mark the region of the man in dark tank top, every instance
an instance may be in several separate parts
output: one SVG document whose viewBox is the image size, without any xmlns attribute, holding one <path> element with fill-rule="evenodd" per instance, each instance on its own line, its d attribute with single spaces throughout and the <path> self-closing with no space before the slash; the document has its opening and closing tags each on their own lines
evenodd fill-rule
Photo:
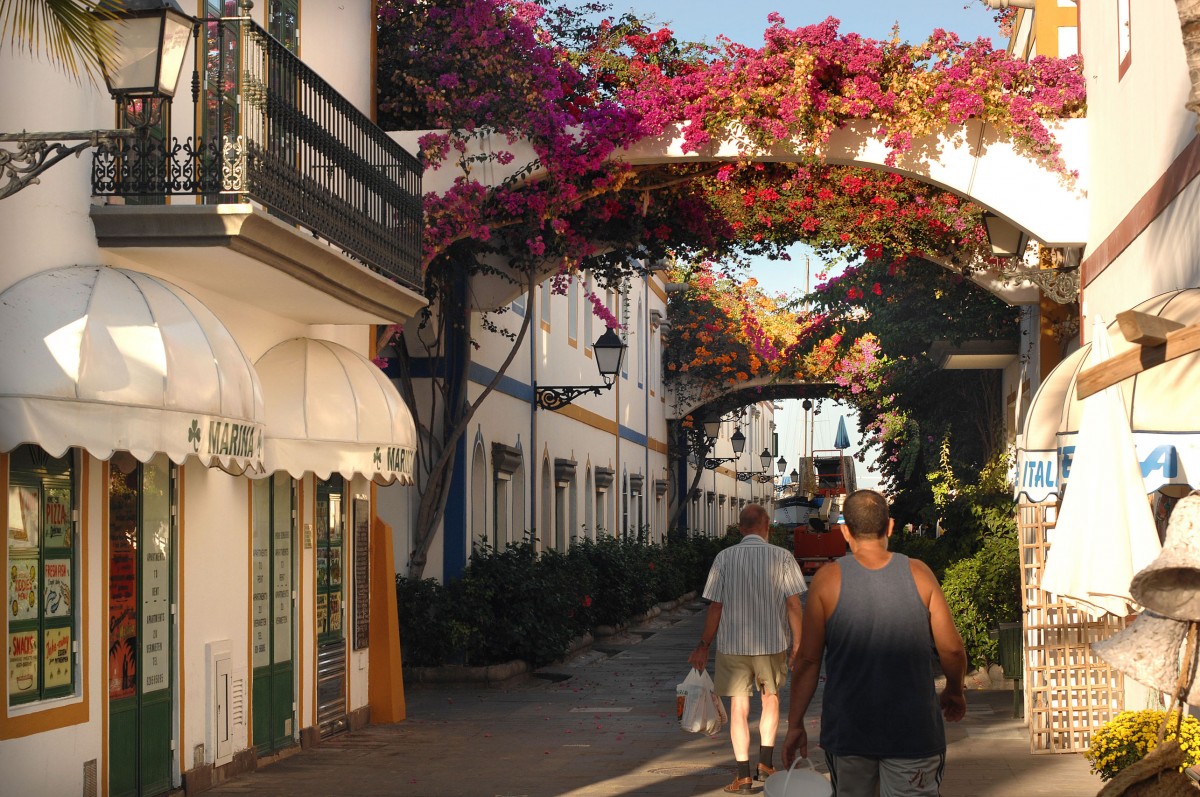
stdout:
<svg viewBox="0 0 1200 797">
<path fill-rule="evenodd" d="M 809 589 L 798 661 L 793 672 L 788 730 L 783 749 L 783 763 L 789 766 L 796 755 L 808 756 L 808 740 L 803 718 L 816 689 L 823 657 L 826 671 L 820 737 L 837 797 L 937 797 L 947 750 L 943 721 L 959 721 L 965 713 L 966 652 L 939 585 L 928 565 L 886 549 L 893 525 L 886 500 L 878 491 L 862 490 L 850 495 L 844 506 L 844 534 L 852 552 L 817 572 Z M 936 649 L 947 684 L 939 696 L 934 685 L 933 649 Z"/>
</svg>

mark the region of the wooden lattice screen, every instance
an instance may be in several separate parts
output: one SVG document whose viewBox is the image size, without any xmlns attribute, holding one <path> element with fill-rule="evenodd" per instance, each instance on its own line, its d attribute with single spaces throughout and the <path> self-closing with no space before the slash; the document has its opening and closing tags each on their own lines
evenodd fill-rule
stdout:
<svg viewBox="0 0 1200 797">
<path fill-rule="evenodd" d="M 1107 638 L 1125 626 L 1125 619 L 1108 614 L 1097 620 L 1062 602 L 1057 596 L 1038 588 L 1049 544 L 1046 539 L 1046 530 L 1053 527 L 1054 505 L 1021 503 L 1018 510 L 1022 571 L 1025 653 L 1025 714 L 1029 728 L 1031 753 L 1057 753 L 1082 752 L 1088 748 L 1093 732 L 1124 708 L 1124 684 L 1122 675 L 1092 653 L 1091 644 Z"/>
</svg>

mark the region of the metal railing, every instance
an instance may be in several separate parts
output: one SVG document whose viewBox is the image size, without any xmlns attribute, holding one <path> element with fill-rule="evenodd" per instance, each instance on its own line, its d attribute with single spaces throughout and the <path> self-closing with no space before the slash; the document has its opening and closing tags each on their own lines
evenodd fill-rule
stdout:
<svg viewBox="0 0 1200 797">
<path fill-rule="evenodd" d="M 246 17 L 201 20 L 205 53 L 204 94 L 194 87 L 197 124 L 209 132 L 185 140 L 157 141 L 148 136 L 120 140 L 96 150 L 93 165 L 93 195 L 133 198 L 193 195 L 211 202 L 253 202 L 335 245 L 367 267 L 421 291 L 422 169 L 420 162 L 386 134 L 283 45 Z"/>
</svg>

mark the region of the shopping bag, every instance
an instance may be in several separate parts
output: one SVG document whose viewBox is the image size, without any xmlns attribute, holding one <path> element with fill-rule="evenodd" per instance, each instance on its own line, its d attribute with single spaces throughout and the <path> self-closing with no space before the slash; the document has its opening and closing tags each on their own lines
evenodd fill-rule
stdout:
<svg viewBox="0 0 1200 797">
<path fill-rule="evenodd" d="M 686 732 L 713 735 L 719 732 L 728 720 L 722 701 L 714 692 L 713 682 L 707 670 L 699 671 L 692 668 L 683 682 L 676 686 L 677 708 L 681 728 Z"/>
</svg>

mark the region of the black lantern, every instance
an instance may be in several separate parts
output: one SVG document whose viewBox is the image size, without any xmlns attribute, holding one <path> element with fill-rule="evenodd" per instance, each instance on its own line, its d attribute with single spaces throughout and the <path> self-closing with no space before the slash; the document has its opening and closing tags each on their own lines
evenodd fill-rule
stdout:
<svg viewBox="0 0 1200 797">
<path fill-rule="evenodd" d="M 110 28 L 117 43 L 113 59 L 102 59 L 101 66 L 106 84 L 113 97 L 119 100 L 143 98 L 170 98 L 174 95 L 195 23 L 174 0 L 109 0 L 100 4 L 100 8 L 112 13 L 99 17 L 99 24 Z"/>
<path fill-rule="evenodd" d="M 598 370 L 604 381 L 603 385 L 581 386 L 540 386 L 535 383 L 535 402 L 540 409 L 556 410 L 573 402 L 576 398 L 587 393 L 598 395 L 612 387 L 619 372 L 627 345 L 609 327 L 592 346 Z"/>
<path fill-rule="evenodd" d="M 763 471 L 767 471 L 771 468 L 772 460 L 771 452 L 765 447 L 763 451 L 760 455 L 760 464 Z"/>
<path fill-rule="evenodd" d="M 703 431 L 706 437 L 712 440 L 716 439 L 720 434 L 721 420 L 719 419 L 709 419 L 702 422 Z"/>
<path fill-rule="evenodd" d="M 799 474 L 797 469 L 793 468 L 789 475 L 792 483 L 794 484 L 798 483 L 799 478 Z"/>
<path fill-rule="evenodd" d="M 740 456 L 745 449 L 746 441 L 745 435 L 738 428 L 730 438 L 731 445 L 735 455 Z"/>
<path fill-rule="evenodd" d="M 777 461 L 776 464 L 778 470 L 782 475 L 786 470 L 787 462 L 785 458 L 781 455 Z"/>
<path fill-rule="evenodd" d="M 615 333 L 612 328 L 608 328 L 593 345 L 593 350 L 598 370 L 607 383 L 611 384 L 620 370 L 621 365 L 627 346 Z"/>
<path fill-rule="evenodd" d="M 1001 217 L 986 211 L 983 216 L 986 232 L 993 256 L 1004 258 L 1021 257 L 1024 253 L 1028 243 L 1028 236 L 1023 230 Z"/>
</svg>

